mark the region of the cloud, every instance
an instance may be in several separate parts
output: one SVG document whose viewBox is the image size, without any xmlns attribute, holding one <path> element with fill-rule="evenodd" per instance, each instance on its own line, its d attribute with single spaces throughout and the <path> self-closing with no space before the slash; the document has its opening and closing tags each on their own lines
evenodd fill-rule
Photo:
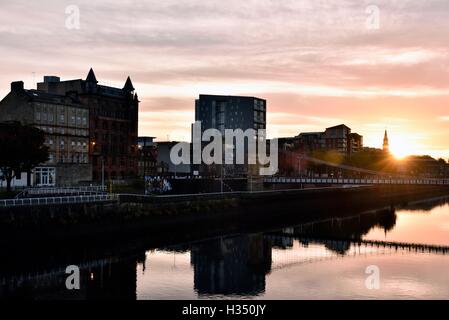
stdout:
<svg viewBox="0 0 449 320">
<path fill-rule="evenodd" d="M 94 67 L 99 80 L 121 86 L 129 74 L 141 98 L 141 133 L 166 137 L 168 130 L 189 129 L 195 98 L 201 93 L 258 95 L 268 100 L 269 110 L 274 113 L 270 124 L 286 134 L 328 125 L 332 122 L 345 122 L 366 136 L 366 141 L 377 141 L 379 133 L 373 129 L 372 124 L 399 126 L 404 130 L 444 131 L 445 121 L 425 127 L 446 113 L 449 94 L 449 40 L 444 31 L 449 29 L 449 2 L 445 0 L 376 0 L 380 15 L 380 28 L 372 31 L 366 28 L 366 8 L 372 1 L 329 0 L 313 1 L 234 0 L 220 1 L 179 0 L 147 1 L 76 0 L 80 10 L 80 30 L 65 29 L 65 7 L 74 3 L 70 0 L 12 1 L 0 0 L 0 49 L 2 53 L 0 81 L 0 95 L 4 96 L 9 90 L 9 82 L 22 79 L 29 88 L 45 74 L 60 75 L 63 79 L 84 78 L 89 68 Z M 410 124 L 398 123 L 392 118 L 410 118 Z M 449 149 L 449 142 L 440 142 L 445 149 Z"/>
</svg>

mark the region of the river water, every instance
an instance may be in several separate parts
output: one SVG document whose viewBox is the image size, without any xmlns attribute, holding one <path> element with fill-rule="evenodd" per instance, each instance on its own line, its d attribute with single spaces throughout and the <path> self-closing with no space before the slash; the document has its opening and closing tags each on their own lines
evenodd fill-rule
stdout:
<svg viewBox="0 0 449 320">
<path fill-rule="evenodd" d="M 292 226 L 275 231 L 237 234 L 157 248 L 150 248 L 135 255 L 102 259 L 80 263 L 81 273 L 81 289 L 69 291 L 65 287 L 63 265 L 55 264 L 43 270 L 29 274 L 25 273 L 1 277 L 0 298 L 65 299 L 256 299 L 449 299 L 449 203 L 447 199 L 435 199 L 430 201 L 416 203 L 400 208 L 384 208 L 359 214 L 343 219 L 330 219 Z"/>
</svg>

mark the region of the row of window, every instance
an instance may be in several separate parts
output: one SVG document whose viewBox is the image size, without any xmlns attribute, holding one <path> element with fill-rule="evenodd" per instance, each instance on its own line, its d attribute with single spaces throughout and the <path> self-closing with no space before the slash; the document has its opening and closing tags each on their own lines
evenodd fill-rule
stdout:
<svg viewBox="0 0 449 320">
<path fill-rule="evenodd" d="M 36 122 L 47 123 L 56 124 L 54 123 L 63 124 L 70 124 L 74 126 L 81 126 L 88 127 L 88 111 L 81 109 L 62 106 L 57 107 L 53 105 L 49 104 L 44 104 L 38 103 L 35 107 L 35 118 Z"/>
<path fill-rule="evenodd" d="M 72 140 L 71 143 L 72 149 L 78 147 L 78 148 L 87 149 L 87 142 L 83 141 L 78 141 Z M 51 138 L 50 138 L 46 140 L 46 144 L 50 146 L 50 147 L 54 145 L 54 140 Z M 64 149 L 66 144 L 64 139 L 63 139 L 59 141 L 60 147 L 62 149 Z"/>
<path fill-rule="evenodd" d="M 53 124 L 54 122 L 54 115 L 45 113 L 36 112 L 35 114 L 35 118 L 36 122 L 41 122 Z M 87 127 L 87 117 L 79 117 L 71 116 L 71 119 L 70 124 L 74 126 L 82 126 Z M 59 118 L 59 123 L 61 124 L 66 124 L 65 115 L 61 114 Z"/>
<path fill-rule="evenodd" d="M 64 128 L 48 126 L 35 126 L 39 129 L 47 133 L 52 134 L 59 134 L 63 135 L 68 134 L 66 135 L 83 136 L 88 136 L 88 130 L 82 129 Z"/>
<path fill-rule="evenodd" d="M 110 130 L 117 131 L 117 130 L 122 132 L 126 134 L 128 130 L 128 125 L 127 123 L 112 121 L 108 121 L 96 119 L 93 123 L 93 128 L 96 129 Z"/>
<path fill-rule="evenodd" d="M 75 153 L 68 155 L 63 153 L 59 153 L 57 154 L 53 152 L 50 152 L 49 157 L 48 163 L 52 164 L 55 163 L 68 163 L 83 164 L 87 164 L 88 162 L 88 154 L 86 153 Z"/>
</svg>

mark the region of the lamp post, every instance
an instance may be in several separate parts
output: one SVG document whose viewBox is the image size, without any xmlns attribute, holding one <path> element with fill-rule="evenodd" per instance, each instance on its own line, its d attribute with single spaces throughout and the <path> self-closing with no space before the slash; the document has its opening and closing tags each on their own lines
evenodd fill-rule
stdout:
<svg viewBox="0 0 449 320">
<path fill-rule="evenodd" d="M 104 190 L 105 175 L 104 172 L 105 174 L 104 169 L 104 158 L 101 154 L 102 168 L 102 190 Z"/>
<path fill-rule="evenodd" d="M 105 179 L 104 170 L 104 159 L 103 155 L 100 155 L 102 164 L 101 182 L 102 190 L 104 190 L 104 177 Z M 95 150 L 96 144 L 95 140 L 94 142 L 93 140 L 91 144 L 92 146 L 92 157 L 93 155 Z"/>
</svg>

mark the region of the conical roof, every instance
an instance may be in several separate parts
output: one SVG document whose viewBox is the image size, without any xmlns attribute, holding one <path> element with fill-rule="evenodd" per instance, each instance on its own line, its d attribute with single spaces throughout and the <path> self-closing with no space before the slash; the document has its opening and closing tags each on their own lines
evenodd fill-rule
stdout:
<svg viewBox="0 0 449 320">
<path fill-rule="evenodd" d="M 132 82 L 129 76 L 128 77 L 123 88 L 124 90 L 129 91 L 133 91 L 136 89 L 133 86 Z"/>
<path fill-rule="evenodd" d="M 95 74 L 92 68 L 91 67 L 87 76 L 86 81 L 89 82 L 98 83 L 97 79 L 96 78 Z"/>
</svg>

